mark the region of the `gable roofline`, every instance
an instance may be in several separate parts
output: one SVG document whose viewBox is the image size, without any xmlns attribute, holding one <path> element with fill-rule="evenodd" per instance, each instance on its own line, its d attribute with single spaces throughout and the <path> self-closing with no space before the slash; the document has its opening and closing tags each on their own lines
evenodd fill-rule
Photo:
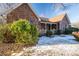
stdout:
<svg viewBox="0 0 79 59">
<path fill-rule="evenodd" d="M 16 4 L 13 8 L 12 6 L 9 10 L 8 9 L 4 15 L 6 15 L 6 16 L 11 12 L 23 4 L 25 4 L 23 3 L 20 3 Z M 40 22 L 40 19 L 35 12 L 31 6 L 31 3 L 25 3 L 26 4 L 28 5 L 31 10 L 38 19 Z M 16 7 L 15 8 L 15 6 L 16 6 Z"/>
<path fill-rule="evenodd" d="M 65 16 L 67 19 L 65 20 L 67 20 L 70 25 L 71 23 L 67 14 L 66 12 Z"/>
<path fill-rule="evenodd" d="M 41 22 L 47 22 L 48 20 L 48 18 L 44 17 L 39 17 Z"/>
<path fill-rule="evenodd" d="M 67 15 L 65 14 L 66 13 L 62 14 L 56 16 L 52 18 L 49 18 L 48 21 L 51 22 L 59 22 L 63 20 L 63 18 Z"/>
<path fill-rule="evenodd" d="M 30 8 L 32 11 L 36 16 L 39 20 L 40 22 L 41 20 L 34 10 L 33 9 L 31 5 L 31 3 L 27 3 Z"/>
<path fill-rule="evenodd" d="M 44 17 L 42 18 L 43 20 L 40 21 L 45 23 L 45 22 L 49 22 L 49 23 L 57 23 L 61 21 L 64 20 L 63 18 L 66 17 L 67 19 L 66 20 L 67 20 L 67 22 L 70 24 L 70 22 L 67 13 L 64 13 L 56 16 L 52 18 L 48 18 L 48 20 L 44 20 L 47 19 L 47 18 Z M 41 18 L 40 19 L 41 19 Z"/>
<path fill-rule="evenodd" d="M 16 5 L 12 6 L 9 10 L 5 11 L 4 15 L 7 15 L 11 12 L 22 4 L 23 3 L 17 3 Z M 15 8 L 15 6 L 16 6 L 16 7 Z"/>
</svg>

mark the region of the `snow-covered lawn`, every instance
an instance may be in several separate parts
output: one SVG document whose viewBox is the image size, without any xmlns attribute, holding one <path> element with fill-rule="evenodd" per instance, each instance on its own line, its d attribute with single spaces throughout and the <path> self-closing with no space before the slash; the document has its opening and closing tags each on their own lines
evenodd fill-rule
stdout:
<svg viewBox="0 0 79 59">
<path fill-rule="evenodd" d="M 36 45 L 43 45 L 56 44 L 75 44 L 79 42 L 75 41 L 75 37 L 71 35 L 55 35 L 51 37 L 49 37 L 43 36 L 39 38 L 38 44 Z"/>
<path fill-rule="evenodd" d="M 15 53 L 11 55 L 20 56 L 29 56 L 27 55 L 34 56 L 77 56 L 78 55 L 79 57 L 79 42 L 75 41 L 75 37 L 71 35 L 66 35 L 62 36 L 64 35 L 58 35 L 60 36 L 54 35 L 56 36 L 48 37 L 44 36 L 40 37 L 37 45 L 32 47 L 26 48 L 27 47 L 23 48 L 23 50 L 19 53 Z"/>
<path fill-rule="evenodd" d="M 15 56 L 79 56 L 79 44 L 61 44 L 57 45 L 45 45 L 35 46 L 27 48 L 23 48 L 23 51 L 19 52 L 21 53 L 12 54 Z"/>
</svg>

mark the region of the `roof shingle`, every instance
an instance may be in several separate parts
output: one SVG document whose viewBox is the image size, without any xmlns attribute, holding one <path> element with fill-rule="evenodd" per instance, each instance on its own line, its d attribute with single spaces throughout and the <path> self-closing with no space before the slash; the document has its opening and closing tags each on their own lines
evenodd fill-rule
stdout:
<svg viewBox="0 0 79 59">
<path fill-rule="evenodd" d="M 56 16 L 47 20 L 50 22 L 58 22 L 63 20 L 63 19 L 66 14 L 62 14 L 57 16 Z"/>
</svg>

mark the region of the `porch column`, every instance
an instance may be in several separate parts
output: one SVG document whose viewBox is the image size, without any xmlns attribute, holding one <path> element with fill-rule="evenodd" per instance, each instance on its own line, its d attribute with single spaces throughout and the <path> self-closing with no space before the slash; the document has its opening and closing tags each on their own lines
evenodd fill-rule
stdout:
<svg viewBox="0 0 79 59">
<path fill-rule="evenodd" d="M 59 30 L 59 23 L 56 24 L 56 29 Z"/>
<path fill-rule="evenodd" d="M 47 30 L 47 24 L 45 22 L 45 34 Z"/>
<path fill-rule="evenodd" d="M 52 30 L 52 23 L 50 23 L 50 30 Z"/>
</svg>

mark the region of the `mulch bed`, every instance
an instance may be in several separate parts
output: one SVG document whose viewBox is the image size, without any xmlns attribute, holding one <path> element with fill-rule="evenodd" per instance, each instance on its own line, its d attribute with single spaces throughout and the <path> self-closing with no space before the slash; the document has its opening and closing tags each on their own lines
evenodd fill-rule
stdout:
<svg viewBox="0 0 79 59">
<path fill-rule="evenodd" d="M 0 43 L 0 56 L 10 56 L 12 53 L 16 53 L 20 52 L 23 48 L 24 47 L 30 47 L 23 44 L 11 44 L 13 43 L 10 44 Z"/>
</svg>

